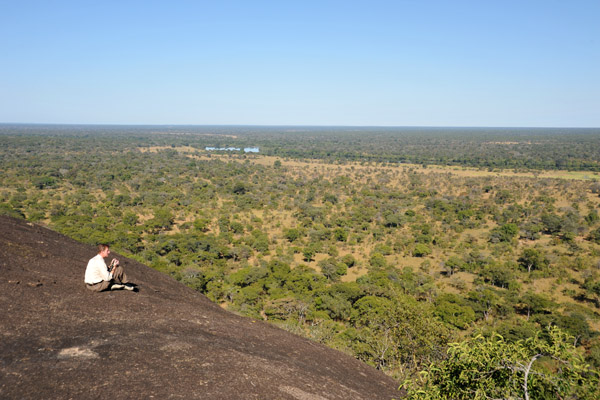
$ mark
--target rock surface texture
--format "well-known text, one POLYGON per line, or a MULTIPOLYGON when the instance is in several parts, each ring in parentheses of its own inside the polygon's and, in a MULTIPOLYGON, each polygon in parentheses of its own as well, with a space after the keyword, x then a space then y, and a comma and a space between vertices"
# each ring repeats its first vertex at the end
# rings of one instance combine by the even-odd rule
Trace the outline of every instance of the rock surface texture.
POLYGON ((82 244, 45 228, 20 220, 0 216, 0 399, 275 399, 316 400, 389 399, 402 397, 397 382, 376 370, 350 357, 260 321, 235 315, 220 308, 201 294, 144 265, 117 255, 131 280, 138 284, 139 292, 121 291, 94 293, 85 288, 83 277, 87 261, 97 253, 94 247, 82 244))

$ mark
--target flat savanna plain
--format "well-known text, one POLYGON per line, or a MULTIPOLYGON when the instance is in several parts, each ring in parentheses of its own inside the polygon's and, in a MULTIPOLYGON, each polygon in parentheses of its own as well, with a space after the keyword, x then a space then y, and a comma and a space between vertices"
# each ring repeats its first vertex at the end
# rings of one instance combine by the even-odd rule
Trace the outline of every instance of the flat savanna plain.
MULTIPOLYGON (((420 178, 427 189, 435 191, 439 197, 469 198, 478 203, 497 203, 498 208, 513 205, 527 206, 543 196, 552 197, 552 209, 565 211, 574 207, 582 215, 598 210, 600 198, 590 187, 600 176, 599 172, 558 170, 540 171, 522 171, 433 165, 368 163, 351 162, 334 164, 318 160, 303 160, 257 155, 212 154, 189 147, 154 146, 138 149, 143 152, 156 152, 173 149, 193 159, 205 161, 215 160, 272 167, 277 161, 284 168, 280 172, 296 179, 316 179, 330 182, 342 177, 348 178, 356 191, 369 185, 380 184, 392 190, 410 191, 406 178, 407 174, 420 178), (471 191, 471 187, 479 185, 498 188, 510 192, 510 198, 500 202, 494 201, 494 193, 471 191)), ((409 249, 385 256, 387 263, 401 269, 407 267, 425 271, 435 279, 437 288, 443 292, 464 293, 474 289, 477 275, 469 272, 445 273, 444 264, 449 257, 461 253, 464 249, 463 244, 468 243, 468 247, 479 248, 484 254, 508 260, 515 259, 522 249, 531 247, 546 248, 563 268, 570 258, 585 258, 587 266, 580 270, 569 270, 569 280, 564 275, 521 280, 521 290, 547 295, 559 304, 574 304, 587 308, 589 304, 565 294, 577 291, 577 282, 581 282, 589 271, 587 267, 594 269, 600 264, 599 247, 585 239, 585 235, 576 236, 574 241, 580 247, 576 251, 546 235, 534 240, 519 238, 512 249, 498 251, 489 246, 489 232, 499 224, 493 221, 486 221, 474 228, 468 228, 448 235, 450 248, 438 249, 434 246, 431 255, 415 257, 409 249)), ((370 255, 377 251, 376 244, 390 243, 389 236, 385 241, 369 238, 357 244, 337 243, 339 257, 351 253, 358 261, 356 268, 352 268, 340 279, 348 283, 368 272, 370 255)), ((292 211, 279 210, 267 212, 264 228, 276 244, 285 247, 284 230, 298 226, 298 222, 292 211)), ((305 264, 320 272, 319 262, 330 257, 325 253, 319 253, 311 260, 306 260, 299 252, 294 254, 292 265, 305 264)), ((594 310, 590 315, 589 324, 596 330, 600 330, 598 312, 594 310)), ((424 219, 440 234, 446 229, 443 222, 424 219)), ((335 211, 344 214, 349 211, 345 204, 347 197, 341 196, 335 211)), ((406 227, 395 232, 395 236, 415 236, 414 230, 406 227)), ((255 210, 244 219, 249 222, 254 218, 265 218, 263 210, 255 210)), ((416 201, 413 211, 425 211, 425 206, 416 201)), ((277 255, 269 255, 259 258, 269 260, 277 255)), ((260 260, 254 257, 250 261, 258 264, 260 260)))
MULTIPOLYGON (((404 163, 399 165, 389 166, 373 163, 380 169, 410 169, 425 173, 450 173, 457 176, 466 177, 516 177, 562 179, 589 180, 598 180, 600 176, 599 172, 559 170, 532 171, 528 170, 521 171, 515 170, 491 169, 456 166, 446 166, 434 165, 424 166, 417 164, 404 163)), ((165 150, 174 150, 200 160, 219 159, 225 161, 235 160, 240 161, 248 160, 252 163, 265 166, 272 166, 277 159, 285 166, 289 167, 304 168, 317 165, 329 166, 333 164, 319 160, 297 160, 272 156, 260 156, 246 155, 241 158, 226 154, 209 154, 190 146, 173 147, 169 146, 152 146, 139 148, 140 152, 149 152, 154 153, 165 150)), ((370 166, 363 163, 355 162, 338 164, 344 170, 366 169, 370 166)))

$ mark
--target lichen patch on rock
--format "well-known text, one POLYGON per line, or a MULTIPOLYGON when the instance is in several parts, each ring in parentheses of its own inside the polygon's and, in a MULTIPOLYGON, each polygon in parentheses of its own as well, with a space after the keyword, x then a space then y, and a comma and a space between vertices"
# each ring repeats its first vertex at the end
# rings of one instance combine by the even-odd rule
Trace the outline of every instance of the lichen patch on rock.
POLYGON ((70 348, 66 348, 61 350, 58 354, 59 359, 82 358, 97 358, 99 355, 92 350, 88 348, 82 347, 72 347, 70 348))

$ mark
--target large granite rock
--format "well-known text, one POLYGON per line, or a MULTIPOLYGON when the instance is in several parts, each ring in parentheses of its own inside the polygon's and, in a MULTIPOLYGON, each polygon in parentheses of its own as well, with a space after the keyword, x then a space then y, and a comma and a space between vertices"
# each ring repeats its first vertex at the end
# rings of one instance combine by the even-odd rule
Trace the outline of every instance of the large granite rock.
POLYGON ((0 399, 280 399, 313 400, 389 399, 401 397, 397 382, 378 371, 346 355, 284 331, 261 321, 235 315, 220 308, 201 294, 144 265, 117 255, 130 278, 139 285, 139 292, 121 291, 94 293, 84 288, 83 277, 87 261, 96 254, 96 249, 34 224, 7 217, 0 218, 0 399))

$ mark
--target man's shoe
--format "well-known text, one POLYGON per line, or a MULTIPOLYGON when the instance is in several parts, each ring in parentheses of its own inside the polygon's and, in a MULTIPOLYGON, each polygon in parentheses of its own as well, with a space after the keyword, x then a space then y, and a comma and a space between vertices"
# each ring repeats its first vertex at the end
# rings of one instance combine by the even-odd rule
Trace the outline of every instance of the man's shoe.
POLYGON ((117 290, 124 289, 126 285, 120 284, 115 283, 111 285, 110 290, 117 290))
POLYGON ((135 286, 134 286, 131 284, 127 283, 123 285, 125 290, 134 291, 135 291, 135 286))

